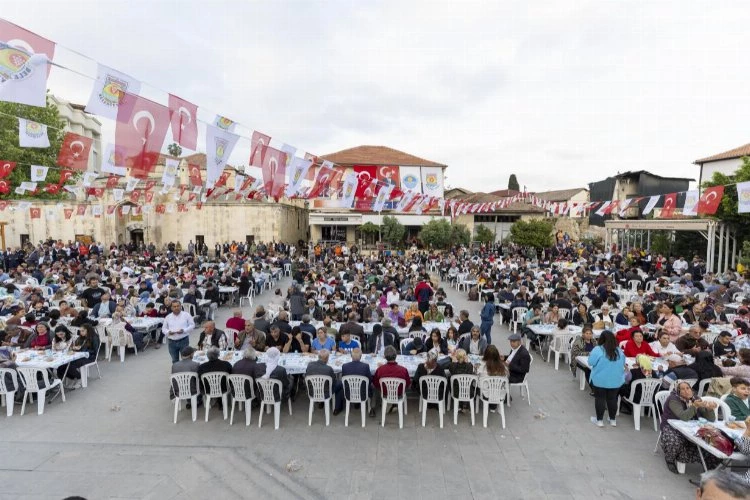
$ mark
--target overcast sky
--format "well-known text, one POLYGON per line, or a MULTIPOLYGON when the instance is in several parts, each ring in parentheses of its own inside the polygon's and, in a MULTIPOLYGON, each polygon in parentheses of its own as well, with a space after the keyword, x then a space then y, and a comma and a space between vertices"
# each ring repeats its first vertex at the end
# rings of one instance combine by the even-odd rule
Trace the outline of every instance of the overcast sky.
MULTIPOLYGON (((242 123, 239 133, 249 136, 253 128, 304 151, 322 155, 362 144, 384 145, 448 165, 447 184, 482 192, 505 188, 511 172, 531 191, 580 187, 623 170, 645 169, 660 175, 699 178, 694 160, 750 142, 750 102, 747 27, 749 1, 576 1, 570 0, 481 2, 273 1, 261 2, 206 0, 49 1, 5 0, 0 16, 145 82, 143 93, 166 104, 166 90, 202 106, 200 118, 211 121, 217 112, 242 123)), ((85 104, 93 81, 55 69, 49 82, 52 92, 85 104)), ((96 75, 96 64, 58 46, 56 59, 90 76, 96 75)), ((242 141, 229 163, 246 163, 249 141, 242 141)))

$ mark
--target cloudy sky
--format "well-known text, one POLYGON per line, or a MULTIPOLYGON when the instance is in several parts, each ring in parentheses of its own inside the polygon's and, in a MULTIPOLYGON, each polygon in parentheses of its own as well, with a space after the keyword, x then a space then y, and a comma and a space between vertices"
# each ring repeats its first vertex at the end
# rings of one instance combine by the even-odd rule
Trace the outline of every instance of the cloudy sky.
MULTIPOLYGON (((748 1, 576 1, 572 0, 480 2, 281 1, 107 0, 6 0, 0 16, 59 43, 55 59, 86 75, 95 76, 97 60, 144 81, 143 95, 166 103, 166 90, 200 105, 202 120, 211 121, 217 112, 242 123, 239 133, 249 136, 254 128, 302 150, 322 155, 362 144, 385 145, 448 165, 447 184, 482 191, 506 188, 511 172, 530 190, 575 188, 624 170, 646 169, 660 175, 699 178, 693 160, 750 142, 750 67, 747 62, 748 1)), ((61 97, 85 103, 93 81, 56 68, 50 80, 50 89, 61 97)), ((250 141, 241 141, 230 163, 245 163, 250 141)))

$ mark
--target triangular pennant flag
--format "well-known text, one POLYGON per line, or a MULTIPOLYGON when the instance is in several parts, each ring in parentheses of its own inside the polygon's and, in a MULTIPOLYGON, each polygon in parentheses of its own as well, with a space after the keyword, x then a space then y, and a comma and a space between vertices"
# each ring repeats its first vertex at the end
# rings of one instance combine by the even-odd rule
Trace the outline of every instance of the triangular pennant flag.
POLYGON ((697 190, 691 190, 686 192, 686 195, 684 204, 682 214, 686 216, 693 216, 697 215, 697 206, 700 198, 697 190))
POLYGON ((44 166, 32 165, 31 168, 31 182, 41 182, 46 179, 49 168, 44 166))
POLYGON ((40 107, 46 107, 47 77, 49 73, 49 61, 53 60, 55 49, 55 43, 22 28, 8 21, 0 19, 0 61, 4 61, 3 68, 3 76, 0 80, 0 101, 17 103, 40 107))
POLYGON ((214 126, 229 132, 234 132, 237 123, 230 119, 223 116, 217 114, 214 122, 214 126))
POLYGON ((647 215, 651 213, 658 202, 661 196, 662 195, 654 195, 653 197, 652 195, 644 208, 642 215, 647 215))
POLYGON ((21 118, 18 118, 19 124, 19 146, 25 148, 46 148, 50 147, 50 142, 48 136, 47 125, 42 124, 29 120, 21 118))

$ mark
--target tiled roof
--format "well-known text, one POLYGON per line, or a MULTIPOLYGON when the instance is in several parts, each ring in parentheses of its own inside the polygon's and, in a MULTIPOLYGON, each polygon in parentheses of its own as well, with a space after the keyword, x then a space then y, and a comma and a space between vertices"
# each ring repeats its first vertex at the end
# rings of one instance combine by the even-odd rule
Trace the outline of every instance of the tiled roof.
POLYGON ((520 192, 520 191, 509 189, 501 189, 503 190, 492 191, 490 194, 501 197, 511 197, 521 193, 520 192))
POLYGON ((390 148, 383 146, 374 146, 364 145, 321 156, 321 158, 340 165, 387 165, 410 166, 427 166, 444 167, 446 165, 418 157, 390 148))
MULTIPOLYGON (((506 207, 497 209, 492 213, 537 213, 542 214, 546 212, 541 208, 521 201, 511 203, 506 207)), ((457 196, 451 199, 459 202, 470 203, 490 203, 503 200, 503 198, 489 193, 481 193, 471 193, 464 196, 457 196)))
POLYGON ((742 146, 717 154, 704 158, 695 161, 694 164, 700 164, 719 160, 739 158, 746 156, 750 156, 750 143, 749 143, 742 146))
POLYGON ((548 191, 544 192, 540 192, 534 193, 535 196, 545 201, 549 201, 553 202, 558 201, 567 201, 574 196, 578 194, 582 191, 587 190, 584 188, 572 188, 574 189, 558 190, 548 191))

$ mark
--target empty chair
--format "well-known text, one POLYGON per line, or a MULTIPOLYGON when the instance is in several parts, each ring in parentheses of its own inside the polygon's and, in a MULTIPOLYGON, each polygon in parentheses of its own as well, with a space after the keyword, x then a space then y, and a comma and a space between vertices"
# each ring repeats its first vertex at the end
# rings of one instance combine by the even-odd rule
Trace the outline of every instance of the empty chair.
MULTIPOLYGON (((640 419, 645 408, 651 408, 652 410, 655 431, 658 431, 658 424, 656 414, 654 410, 653 398, 654 394, 661 385, 661 379, 641 379, 634 381, 631 385, 631 389, 628 397, 620 398, 632 404, 635 430, 640 430, 640 419), (638 387, 642 388, 638 402, 635 401, 635 395, 638 387)), ((620 400, 618 400, 618 415, 619 413, 619 406, 620 400)))
POLYGON ((251 308, 253 304, 253 296, 255 291, 255 287, 254 286, 250 286, 246 295, 240 297, 239 302, 239 307, 243 307, 243 302, 246 301, 251 308))
POLYGON ((518 325, 523 323, 526 314, 529 308, 523 307, 516 307, 512 309, 511 320, 511 325, 515 334, 517 331, 518 325))
POLYGON ((333 382, 331 377, 326 375, 310 375, 305 378, 305 382, 307 389, 309 401, 309 418, 308 425, 311 426, 312 422, 312 416, 315 403, 323 403, 325 412, 326 426, 330 424, 330 418, 333 382))
POLYGON ((483 406, 483 426, 487 428, 487 422, 489 406, 493 404, 498 405, 498 411, 501 415, 502 427, 505 428, 504 402, 508 393, 508 381, 507 377, 490 376, 482 379, 480 383, 480 390, 478 394, 483 406))
POLYGON ((291 263, 285 263, 283 267, 283 271, 285 276, 291 276, 292 267, 291 263))
POLYGON ((443 419, 445 411, 445 393, 448 380, 444 377, 433 375, 426 375, 419 378, 420 395, 419 406, 422 413, 422 426, 424 427, 426 423, 426 417, 428 404, 438 404, 440 428, 443 428, 443 419))
POLYGON ((189 400, 191 405, 192 419, 195 422, 197 418, 198 386, 198 377, 196 372, 178 372, 170 376, 173 393, 175 397, 174 422, 176 425, 178 412, 181 408, 181 404, 183 400, 189 400))
MULTIPOLYGON (((660 422, 666 400, 670 395, 672 391, 658 391, 655 396, 655 403, 654 412, 657 422, 660 422)), ((661 431, 659 430, 654 450, 655 454, 657 451, 661 436, 661 431)))
POLYGON ((641 281, 636 279, 634 279, 628 281, 629 289, 634 292, 637 292, 638 289, 640 285, 641 287, 641 281))
MULTIPOLYGON (((269 409, 272 404, 274 409, 275 431, 279 428, 281 401, 283 388, 281 381, 275 379, 265 378, 261 378, 256 381, 258 386, 260 401, 259 418, 258 427, 262 426, 263 411, 265 407, 269 409)), ((292 415, 291 399, 288 399, 289 414, 292 415)))
POLYGON ((65 399, 64 389, 60 379, 53 379, 51 383, 46 369, 27 367, 19 367, 17 370, 23 381, 25 388, 25 392, 22 405, 21 414, 24 415, 27 399, 31 401, 33 392, 37 394, 38 404, 38 414, 43 415, 47 391, 59 385, 63 403, 65 399), (37 378, 41 374, 41 381, 37 378))
POLYGON ((201 380, 203 387, 204 394, 203 394, 205 409, 205 421, 208 422, 210 407, 210 403, 212 399, 220 399, 222 403, 222 407, 224 420, 228 418, 228 393, 226 387, 226 380, 227 374, 224 372, 210 372, 202 375, 201 380))
POLYGON ((559 370, 559 364, 560 356, 562 356, 570 363, 571 346, 576 334, 555 334, 548 350, 548 357, 547 362, 549 362, 552 353, 555 352, 555 370, 559 370))
POLYGON ((463 374, 452 375, 450 380, 451 386, 451 396, 453 401, 454 425, 457 425, 457 420, 460 403, 468 401, 470 410, 472 426, 475 426, 474 405, 475 394, 478 384, 478 379, 477 375, 463 374))
POLYGON ((383 428, 385 424, 386 410, 388 404, 393 404, 397 406, 399 417, 399 428, 403 428, 403 417, 407 412, 407 404, 405 395, 406 383, 405 379, 390 377, 385 377, 380 380, 380 389, 382 397, 382 416, 381 425, 383 428))
POLYGON ((14 369, 0 368, 0 394, 3 403, 6 406, 7 416, 12 416, 14 407, 15 398, 15 394, 19 387, 17 373, 14 369), (9 379, 6 382, 6 377, 9 379))
POLYGON ((369 397, 369 381, 367 377, 356 375, 348 375, 342 377, 343 389, 343 393, 345 401, 345 426, 348 427, 350 404, 360 404, 361 410, 362 427, 364 428, 366 424, 366 412, 370 402, 369 397))
POLYGON ((254 382, 250 376, 238 374, 232 374, 227 377, 229 382, 232 398, 232 407, 230 415, 230 425, 233 425, 233 418, 236 404, 243 405, 246 415, 246 426, 250 426, 252 409, 252 401, 255 399, 254 382))

